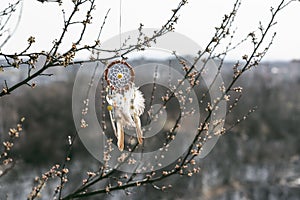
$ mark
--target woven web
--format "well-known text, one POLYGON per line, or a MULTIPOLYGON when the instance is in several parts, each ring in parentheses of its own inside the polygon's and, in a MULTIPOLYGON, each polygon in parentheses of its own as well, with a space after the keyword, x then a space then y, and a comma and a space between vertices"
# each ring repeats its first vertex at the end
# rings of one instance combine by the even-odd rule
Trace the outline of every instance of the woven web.
POLYGON ((110 86, 111 86, 116 89, 127 89, 130 85, 133 79, 131 72, 131 69, 126 65, 122 63, 117 63, 109 67, 107 75, 107 79, 109 82, 110 86))

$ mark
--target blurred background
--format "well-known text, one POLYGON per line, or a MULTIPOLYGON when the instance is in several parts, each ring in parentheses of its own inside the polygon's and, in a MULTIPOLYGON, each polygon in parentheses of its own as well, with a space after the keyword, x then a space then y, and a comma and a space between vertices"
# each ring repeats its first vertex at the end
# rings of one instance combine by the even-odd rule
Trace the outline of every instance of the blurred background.
MULTIPOLYGON (((151 186, 133 189, 131 195, 127 196, 123 191, 103 196, 104 199, 144 199, 147 192, 147 199, 243 199, 299 199, 300 193, 300 137, 299 130, 300 108, 300 62, 295 60, 290 62, 263 62, 257 69, 250 71, 237 83, 245 88, 240 104, 226 119, 226 127, 235 122, 236 118, 241 118, 251 107, 258 106, 257 111, 250 115, 248 119, 238 125, 221 137, 212 152, 205 158, 200 160, 201 172, 191 177, 183 177, 175 176, 159 184, 172 184, 173 188, 164 192, 156 190, 151 186)), ((0 119, 1 141, 6 137, 4 133, 23 116, 27 118, 21 138, 16 142, 12 153, 18 164, 7 174, 0 178, 0 188, 1 194, 8 194, 9 199, 24 199, 31 189, 35 177, 48 170, 50 166, 63 161, 67 148, 67 136, 76 134, 72 116, 72 95, 73 83, 76 72, 76 67, 69 67, 65 69, 58 69, 51 71, 56 75, 51 78, 46 77, 40 80, 40 84, 34 89, 24 88, 9 96, 1 99, 0 110, 0 119)), ((86 150, 79 140, 77 139, 72 152, 71 172, 70 181, 67 188, 73 188, 80 183, 85 176, 86 171, 96 170, 99 163, 86 150)), ((232 63, 228 62, 224 64, 223 75, 225 82, 231 78, 232 68, 232 63)), ((44 193, 53 194, 51 183, 55 186, 56 182, 50 182, 44 193)), ((10 75, 6 78, 22 79, 16 75, 10 75)))
MULTIPOLYGON (((300 199, 300 94, 300 79, 299 38, 288 35, 298 33, 300 27, 284 23, 284 27, 280 27, 280 36, 269 56, 256 68, 251 70, 242 77, 236 85, 243 86, 244 90, 239 106, 226 118, 226 126, 229 126, 244 115, 250 109, 257 106, 257 110, 244 121, 221 137, 212 152, 205 158, 200 161, 201 172, 191 177, 173 176, 157 185, 172 184, 172 188, 163 192, 149 186, 130 189, 130 195, 126 195, 124 191, 116 192, 111 195, 102 195, 100 199, 196 199, 214 200, 245 199, 266 199, 275 200, 288 199, 295 200, 300 199)), ((33 89, 25 86, 10 95, 0 99, 0 142, 5 141, 9 128, 14 127, 21 117, 25 117, 24 130, 19 140, 15 142, 12 154, 16 161, 15 166, 4 176, 0 176, 0 199, 26 199, 31 190, 35 177, 49 170, 51 166, 64 160, 68 145, 68 136, 74 136, 76 132, 72 115, 72 89, 78 66, 70 66, 66 68, 56 68, 49 71, 54 76, 38 78, 38 86, 33 89)), ((29 34, 37 34, 37 38, 42 45, 34 48, 38 49, 47 47, 53 39, 52 34, 57 31, 48 31, 36 26, 42 23, 36 16, 41 10, 58 9, 53 5, 48 5, 32 0, 24 3, 24 18, 16 33, 5 48, 9 51, 15 51, 26 42, 29 34), (33 18, 38 20, 31 28, 27 28, 33 18), (28 14, 33 7, 35 12, 28 14)), ((86 171, 96 170, 99 165, 98 161, 89 154, 78 138, 73 147, 69 181, 67 190, 73 190, 86 176, 86 171)), ((12 69, 5 73, 0 73, 0 83, 6 82, 16 82, 26 77, 26 71, 12 69)), ((212 4, 197 6, 202 9, 214 8, 218 11, 216 16, 213 12, 205 13, 220 20, 225 12, 224 8, 230 8, 231 4, 222 7, 222 3, 215 0, 212 4)), ((222 75, 226 83, 232 78, 232 71, 233 61, 237 55, 233 55, 224 64, 222 75)), ((58 183, 54 181, 50 181, 43 192, 45 200, 51 198, 53 194, 53 187, 58 183)), ((205 36, 198 37, 202 29, 198 29, 189 36, 193 38, 208 38, 216 23, 211 22, 205 36)), ((133 4, 124 5, 129 6, 124 12, 128 17, 126 21, 130 22, 133 4)), ((147 22, 162 24, 157 20, 144 13, 147 19, 141 18, 147 22)), ((180 33, 192 32, 186 27, 187 22, 178 27, 180 33)), ((295 14, 281 19, 285 22, 297 18, 295 14)), ((118 32, 115 21, 116 31, 113 27, 104 37, 109 37, 109 34, 118 32)), ((268 8, 276 1, 270 1, 268 5, 261 6, 268 8)), ((54 19, 48 26, 57 25, 54 19)), ((163 7, 168 12, 173 6, 163 7)), ((124 26, 125 31, 134 25, 124 26)), ((294 13, 295 6, 291 8, 290 13, 294 13)), ((105 5, 105 7, 116 7, 116 5, 105 5)), ((248 26, 244 21, 240 26, 248 26)), ((248 1, 243 8, 247 10, 248 1)), ((194 6, 189 6, 195 8, 195 1, 191 1, 194 6)), ((134 29, 138 23, 136 19, 134 29)), ((249 16, 240 19, 249 19, 249 16)), ((281 16, 287 16, 287 12, 281 16)))

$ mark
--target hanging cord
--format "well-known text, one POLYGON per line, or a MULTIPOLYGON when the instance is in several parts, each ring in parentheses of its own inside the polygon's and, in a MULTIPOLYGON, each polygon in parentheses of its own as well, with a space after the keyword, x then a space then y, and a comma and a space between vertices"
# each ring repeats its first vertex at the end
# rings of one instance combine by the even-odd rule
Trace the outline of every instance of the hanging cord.
POLYGON ((120 60, 122 60, 121 52, 122 44, 121 29, 122 31, 122 0, 119 0, 119 15, 120 13, 119 18, 119 43, 120 47, 119 52, 120 60))

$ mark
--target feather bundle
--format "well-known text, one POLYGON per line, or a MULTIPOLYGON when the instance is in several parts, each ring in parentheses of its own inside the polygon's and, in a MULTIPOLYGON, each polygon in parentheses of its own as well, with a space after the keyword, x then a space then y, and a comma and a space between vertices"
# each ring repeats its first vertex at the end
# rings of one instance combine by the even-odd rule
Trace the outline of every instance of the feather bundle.
POLYGON ((143 134, 141 126, 140 116, 143 114, 145 107, 145 101, 142 92, 136 87, 132 84, 126 91, 119 92, 111 89, 109 93, 106 97, 108 104, 109 104, 108 109, 113 130, 118 140, 118 147, 121 152, 124 148, 124 126, 131 127, 135 127, 139 144, 142 144, 143 140, 143 134))

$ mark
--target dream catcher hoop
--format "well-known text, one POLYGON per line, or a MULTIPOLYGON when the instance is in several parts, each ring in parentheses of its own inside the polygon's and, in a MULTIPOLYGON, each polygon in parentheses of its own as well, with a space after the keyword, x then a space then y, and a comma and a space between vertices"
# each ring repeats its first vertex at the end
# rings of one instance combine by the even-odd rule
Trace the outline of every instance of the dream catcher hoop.
POLYGON ((105 79, 112 90, 122 91, 126 91, 127 90, 131 87, 134 82, 134 78, 135 74, 133 68, 126 62, 122 60, 118 60, 109 64, 104 72, 105 79))

